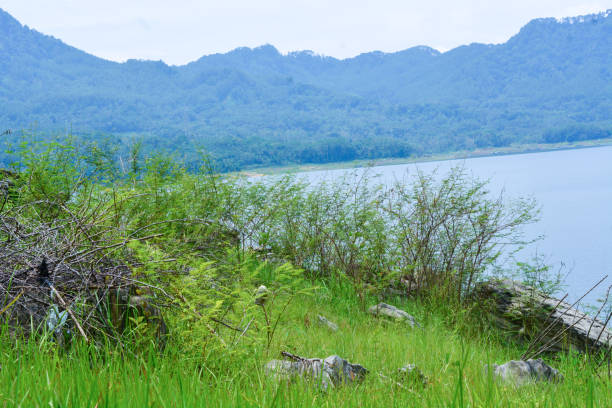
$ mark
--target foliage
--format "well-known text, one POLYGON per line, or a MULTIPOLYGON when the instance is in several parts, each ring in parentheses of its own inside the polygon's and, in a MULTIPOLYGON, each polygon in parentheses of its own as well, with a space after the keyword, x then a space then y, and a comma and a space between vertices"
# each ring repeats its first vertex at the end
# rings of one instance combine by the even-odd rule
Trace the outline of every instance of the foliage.
MULTIPOLYGON (((518 390, 496 383, 482 374, 483 364, 514 359, 524 350, 503 340, 464 296, 477 281, 500 270, 502 256, 524 243, 519 228, 536 217, 535 204, 530 200, 514 202, 490 194, 486 182, 471 179, 459 168, 446 175, 417 174, 385 189, 370 172, 355 172, 337 180, 311 185, 294 176, 255 181, 216 174, 206 160, 198 173, 190 173, 174 157, 133 155, 140 165, 123 167, 102 144, 94 147, 53 144, 16 149, 16 171, 3 194, 12 196, 0 210, 0 260, 19 253, 19 258, 3 265, 3 271, 25 270, 43 254, 58 270, 53 286, 67 304, 48 298, 49 287, 43 285, 40 294, 43 330, 20 338, 10 316, 40 288, 36 276, 14 288, 11 280, 2 282, 0 341, 2 352, 0 402, 7 405, 118 406, 127 405, 196 406, 202 401, 226 405, 349 406, 391 406, 492 405, 575 405, 585 401, 609 406, 604 366, 568 354, 553 362, 566 375, 565 385, 518 390), (360 387, 313 394, 303 384, 279 385, 262 372, 263 364, 283 350, 320 358, 334 353, 366 366, 372 373, 360 387), (378 323, 363 310, 381 299, 407 309, 423 327, 407 334, 404 325, 378 323), (127 293, 108 289, 91 302, 78 288, 93 278, 100 287, 113 290, 115 281, 130 282, 128 297, 145 301, 118 319, 112 301, 127 293), (416 363, 432 381, 423 387, 394 385, 395 370, 408 362, 416 363), (170 333, 162 340, 148 311, 160 309, 170 333), (314 324, 321 313, 341 326, 338 333, 314 324), (93 342, 80 341, 73 320, 80 322, 93 342)), ((539 262, 518 264, 525 276, 545 282, 547 268, 539 262)))
POLYGON ((507 200, 502 196, 493 196, 487 189, 487 183, 469 178, 460 167, 443 176, 419 174, 398 182, 390 188, 381 187, 367 172, 351 174, 337 180, 308 185, 298 179, 284 178, 268 183, 246 183, 235 193, 245 204, 234 223, 239 231, 245 231, 242 238, 243 244, 284 259, 306 270, 311 276, 322 278, 341 276, 353 284, 359 298, 363 301, 367 293, 382 293, 391 286, 411 295, 430 295, 461 303, 477 282, 488 274, 495 274, 506 257, 531 241, 522 236, 522 227, 537 220, 537 207, 532 199, 507 200))
MULTIPOLYGON (((286 329, 295 325, 296 303, 303 305, 308 295, 323 296, 333 313, 362 315, 367 306, 393 295, 412 296, 423 317, 451 315, 455 331, 470 325, 473 308, 465 296, 477 282, 489 274, 499 273, 502 258, 525 243, 519 229, 536 218, 535 204, 530 199, 511 202, 488 192, 486 182, 470 179, 460 167, 445 175, 418 174, 384 188, 369 171, 356 171, 340 179, 310 185, 296 176, 255 180, 217 174, 204 157, 199 172, 189 172, 177 158, 161 154, 147 157, 133 154, 139 166, 126 166, 103 144, 89 146, 54 143, 16 148, 15 183, 7 185, 12 198, 0 211, 4 225, 15 226, 15 220, 26 227, 11 232, 0 228, 3 250, 26 254, 3 271, 27 270, 44 256, 54 265, 66 264, 64 276, 76 276, 71 285, 55 285, 69 306, 54 304, 58 315, 70 309, 99 348, 113 341, 121 354, 143 356, 152 347, 166 346, 183 352, 186 358, 213 376, 226 379, 235 365, 257 366, 262 358, 283 348, 296 351, 286 329), (102 290, 94 302, 75 289, 74 282, 90 284, 97 272, 102 290), (146 313, 160 309, 170 333, 162 342, 155 322, 146 313), (141 305, 126 313, 116 313, 116 300, 139 299, 141 305), (265 303, 255 293, 262 284, 267 287, 265 303), (128 292, 115 287, 117 282, 129 282, 128 292), (97 255, 91 259, 79 257, 84 253, 97 255)), ((14 323, 5 316, 33 293, 23 296, 6 281, 0 309, 4 323, 14 323)), ((308 328, 315 317, 309 314, 299 316, 308 328)), ((42 287, 42 301, 49 303, 47 287, 42 287)), ((73 317, 64 320, 74 334, 73 317)), ((28 285, 38 287, 33 275, 28 285)))
POLYGON ((510 254, 529 242, 523 237, 522 227, 537 220, 536 202, 532 199, 519 199, 512 201, 505 199, 502 194, 495 196, 486 188, 488 183, 467 177, 464 169, 458 167, 439 179, 433 174, 427 175, 420 172, 413 178, 411 183, 398 182, 386 198, 385 210, 392 219, 390 234, 398 251, 395 261, 397 267, 402 270, 409 290, 435 292, 439 297, 449 300, 455 298, 459 304, 481 278, 495 272, 496 266, 504 261, 503 256, 510 254))
POLYGON ((557 271, 552 271, 550 265, 546 264, 544 256, 536 254, 529 262, 516 262, 517 270, 517 278, 524 282, 528 286, 532 287, 539 292, 551 296, 555 295, 561 288, 564 280, 563 269, 566 267, 563 263, 557 271))

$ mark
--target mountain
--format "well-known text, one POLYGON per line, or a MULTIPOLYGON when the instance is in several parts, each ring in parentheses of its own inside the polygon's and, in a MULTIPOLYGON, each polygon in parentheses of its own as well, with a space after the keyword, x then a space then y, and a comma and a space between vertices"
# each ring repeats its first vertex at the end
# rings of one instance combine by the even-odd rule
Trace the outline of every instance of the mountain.
POLYGON ((118 143, 124 143, 132 137, 141 136, 146 148, 172 150, 193 161, 198 147, 208 149, 224 170, 253 166, 403 156, 531 142, 549 142, 612 137, 612 11, 560 20, 550 18, 533 20, 503 45, 471 44, 442 53, 423 45, 394 53, 373 52, 342 60, 303 51, 281 55, 271 44, 256 48, 239 48, 225 54, 210 55, 183 66, 169 66, 162 62, 134 60, 119 63, 103 60, 24 26, 0 9, 0 128, 36 128, 39 133, 49 135, 70 129, 84 137, 96 138, 101 134, 114 134, 118 143))

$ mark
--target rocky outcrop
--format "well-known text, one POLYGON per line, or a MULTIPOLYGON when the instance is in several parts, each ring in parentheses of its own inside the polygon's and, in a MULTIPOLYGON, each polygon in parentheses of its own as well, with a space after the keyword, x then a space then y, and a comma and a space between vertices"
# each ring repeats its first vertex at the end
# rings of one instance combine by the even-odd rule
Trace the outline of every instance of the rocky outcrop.
POLYGON ((266 374, 279 380, 285 380, 290 381, 300 378, 312 381, 320 386, 322 390, 327 390, 331 387, 337 387, 345 384, 349 384, 362 381, 365 376, 369 371, 362 366, 357 364, 352 364, 335 354, 324 359, 314 358, 309 359, 292 356, 293 361, 281 360, 273 360, 267 363, 265 367, 266 374))
POLYGON ((612 345, 612 331, 605 327, 603 323, 574 308, 569 304, 548 296, 530 287, 511 280, 499 280, 485 283, 478 288, 477 295, 481 301, 492 300, 495 323, 506 332, 513 333, 527 340, 536 339, 540 350, 553 352, 572 349, 582 352, 597 352, 612 345))
POLYGON ((563 375, 557 370, 546 364, 540 359, 530 360, 512 360, 502 365, 493 365, 492 370, 492 376, 505 382, 511 383, 517 386, 523 385, 527 383, 544 381, 557 383, 563 381, 563 375))
POLYGON ((412 327, 420 327, 420 325, 416 322, 415 318, 406 312, 391 305, 384 303, 380 303, 369 308, 368 312, 373 315, 377 317, 385 317, 392 320, 406 323, 412 327))

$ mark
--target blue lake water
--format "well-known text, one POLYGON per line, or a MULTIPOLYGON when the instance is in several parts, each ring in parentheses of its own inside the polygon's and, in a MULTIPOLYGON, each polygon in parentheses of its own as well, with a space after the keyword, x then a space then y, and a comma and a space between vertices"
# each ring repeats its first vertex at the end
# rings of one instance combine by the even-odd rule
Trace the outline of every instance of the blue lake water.
MULTIPOLYGON (((491 180, 489 187, 494 193, 504 189, 507 197, 533 196, 541 207, 540 221, 527 227, 525 231, 530 236, 545 235, 544 239, 520 254, 526 260, 536 253, 546 256, 546 262, 558 268, 563 261, 569 274, 565 279, 566 289, 572 299, 577 299, 604 275, 611 275, 598 289, 584 300, 592 305, 604 295, 608 286, 612 284, 612 146, 602 147, 455 160, 375 167, 371 171, 378 176, 377 180, 388 185, 419 169, 425 172, 437 171, 443 174, 454 166, 463 165, 469 173, 478 178, 491 180)), ((349 171, 364 171, 363 169, 341 170, 307 172, 301 174, 312 181, 338 177, 349 171)))

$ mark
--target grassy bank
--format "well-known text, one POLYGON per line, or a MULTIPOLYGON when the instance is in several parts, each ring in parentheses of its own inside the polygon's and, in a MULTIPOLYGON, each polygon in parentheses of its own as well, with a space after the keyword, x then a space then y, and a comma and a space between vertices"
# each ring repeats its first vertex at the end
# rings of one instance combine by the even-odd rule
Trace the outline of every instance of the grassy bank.
POLYGON ((465 333, 460 321, 442 311, 415 303, 394 301, 415 316, 424 328, 412 330, 401 324, 389 323, 371 318, 362 311, 348 290, 320 286, 313 295, 297 298, 284 316, 269 352, 254 349, 239 361, 225 360, 222 370, 211 371, 203 364, 184 355, 177 343, 171 342, 163 354, 152 348, 136 355, 114 352, 112 347, 94 351, 82 344, 65 354, 46 344, 3 341, 0 377, 0 405, 30 407, 205 407, 322 407, 469 407, 603 407, 612 405, 609 380, 604 376, 600 379, 578 356, 564 356, 548 361, 566 376, 563 384, 534 384, 519 388, 494 381, 482 371, 486 363, 501 363, 520 357, 521 349, 497 340, 495 332, 465 333), (311 357, 325 357, 335 353, 371 370, 363 384, 322 392, 306 383, 279 383, 265 376, 262 367, 268 359, 277 358, 281 349, 311 357), (403 389, 377 374, 393 377, 396 369, 408 363, 415 363, 428 378, 428 385, 405 383, 403 389), (318 325, 316 315, 321 313, 340 326, 339 332, 332 332, 326 327, 318 325))
POLYGON ((379 186, 356 174, 327 184, 307 185, 289 177, 262 184, 214 173, 204 162, 200 173, 188 173, 180 163, 162 155, 139 159, 136 151, 126 166, 118 166, 114 158, 92 148, 84 157, 73 146, 56 144, 21 148, 14 169, 0 173, 0 381, 0 406, 59 407, 342 406, 513 407, 612 406, 607 372, 595 372, 595 364, 573 353, 546 357, 565 377, 564 384, 533 384, 518 388, 496 382, 484 374, 484 365, 520 358, 526 346, 513 344, 505 334, 491 328, 486 310, 472 296, 478 284, 491 276, 517 275, 543 290, 552 284, 545 265, 504 262, 513 250, 530 242, 521 229, 537 219, 537 204, 530 199, 507 202, 488 191, 486 182, 473 179, 457 168, 441 179, 422 173, 393 186, 379 186), (306 357, 325 357, 336 354, 370 370, 363 383, 322 392, 308 383, 281 384, 264 374, 264 363, 279 356, 282 350, 306 357), (375 319, 365 313, 368 307, 383 300, 409 311, 423 327, 419 329, 375 319), (398 368, 415 363, 429 379, 427 385, 394 379, 398 368), (337 333, 318 324, 318 313, 340 325, 337 333), (255 289, 267 286, 265 302, 258 304, 255 289))

